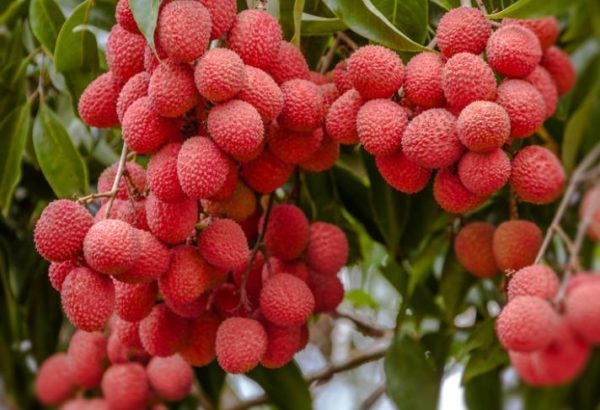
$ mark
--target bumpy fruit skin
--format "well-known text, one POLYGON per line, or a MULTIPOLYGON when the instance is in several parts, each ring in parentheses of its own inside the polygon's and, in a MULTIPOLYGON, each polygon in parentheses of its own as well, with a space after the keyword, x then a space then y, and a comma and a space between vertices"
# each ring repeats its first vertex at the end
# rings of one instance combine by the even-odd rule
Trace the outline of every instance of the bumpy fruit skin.
POLYGON ((495 275, 498 271, 494 258, 492 245, 495 229, 494 225, 484 222, 473 222, 464 226, 458 233, 454 241, 454 249, 458 260, 463 267, 475 276, 483 278, 495 275))
POLYGON ((529 75, 540 61, 542 56, 542 50, 539 40, 532 31, 527 28, 516 25, 508 25, 498 28, 490 37, 486 49, 486 54, 488 62, 495 71, 507 77, 522 78, 529 75))
MULTIPOLYGON (((148 74, 152 74, 155 69, 159 64, 161 60, 162 61, 168 58, 168 56, 157 41, 155 42, 155 51, 151 48, 149 44, 146 45, 144 56, 144 68, 148 74)), ((155 35, 155 41, 156 37, 155 35)))
POLYGON ((311 131, 320 126, 325 113, 323 99, 317 86, 309 80, 295 79, 285 82, 281 86, 284 102, 282 109, 278 117, 278 121, 281 126, 294 130, 301 131, 311 131))
POLYGON ((301 341, 301 327, 281 327, 266 322, 265 329, 267 333, 268 343, 266 352, 260 362, 264 367, 272 369, 282 367, 293 359, 294 355, 299 349, 301 341))
POLYGON ((459 139, 469 150, 480 153, 489 152, 501 147, 507 142, 510 135, 511 125, 509 116, 505 109, 500 105, 496 103, 488 101, 475 101, 465 107, 459 114, 456 124, 459 139))
POLYGON ((315 306, 315 302, 314 297, 306 283, 300 279, 290 274, 285 273, 281 273, 271 277, 265 281, 260 296, 260 305, 261 311, 267 320, 279 326, 298 326, 304 323, 313 311, 315 306))
POLYGON ((208 47, 212 27, 211 18, 209 12, 200 2, 194 1, 189 2, 183 1, 174 1, 167 4, 161 11, 157 23, 156 31, 158 42, 169 57, 176 61, 183 62, 190 62, 201 56, 208 47))
POLYGON ((153 72, 149 82, 148 93, 153 109, 160 115, 164 117, 179 117, 194 107, 198 99, 198 93, 195 86, 193 69, 188 65, 167 60, 160 63, 153 72))
POLYGON ((588 211, 593 212, 591 216, 590 223, 587 231, 587 235, 596 242, 600 241, 600 207, 596 206, 595 210, 589 210, 589 207, 596 203, 598 197, 600 197, 600 188, 595 188, 586 192, 580 205, 579 212, 579 216, 581 220, 584 220, 588 211))
POLYGON ((69 273, 78 266, 77 259, 71 259, 61 262, 52 262, 49 267, 48 274, 50 282, 54 289, 60 292, 62 288, 62 284, 69 273))
POLYGON ((461 181, 468 190, 479 195, 489 195, 501 189, 508 181, 511 171, 511 166, 509 158, 502 149, 497 149, 488 153, 482 153, 468 152, 463 155, 458 165, 458 174, 461 181))
POLYGON ((293 165, 285 163, 274 155, 269 150, 265 150, 262 154, 255 159, 249 162, 243 163, 241 167, 241 175, 244 180, 251 189, 257 192, 266 194, 272 192, 285 183, 289 178, 293 170, 293 165))
POLYGON ((130 283, 147 283, 157 279, 167 270, 169 262, 169 251, 152 233, 145 231, 138 231, 140 247, 139 256, 132 268, 124 273, 117 276, 118 280, 130 283))
POLYGON ((505 80, 498 88, 498 96, 496 102, 502 106, 507 112, 509 116, 511 124, 511 136, 515 138, 524 138, 530 136, 542 125, 546 115, 546 107, 542 96, 533 85, 523 80, 511 79, 513 80, 505 80))
POLYGON ((311 132, 298 132, 283 128, 274 122, 269 128, 268 144, 271 152, 280 159, 289 164, 297 164, 309 159, 320 147, 324 136, 322 128, 318 128, 311 132))
POLYGON ((139 334, 142 345, 147 352, 153 356, 166 357, 175 354, 187 341, 189 329, 189 324, 187 320, 175 314, 164 304, 156 304, 149 315, 139 323, 139 334))
POLYGON ((78 329, 73 335, 70 341, 67 356, 67 361, 72 380, 77 384, 85 388, 90 389, 99 386, 104 372, 103 361, 106 355, 107 343, 106 337, 101 332, 85 332, 78 329))
POLYGON ((324 275, 315 271, 311 271, 309 275, 308 285, 314 295, 315 303, 314 313, 323 313, 335 311, 344 298, 344 288, 341 281, 337 275, 324 275))
POLYGON ((324 84, 318 85, 319 91, 323 98, 325 110, 328 111, 331 106, 341 95, 334 83, 326 83, 324 84))
POLYGON ((454 213, 458 214, 467 212, 476 208, 486 200, 486 196, 474 194, 463 185, 458 175, 452 167, 447 167, 439 170, 434 179, 433 190, 434 197, 439 206, 444 210, 450 213, 454 213))
POLYGON ((189 303, 176 303, 172 300, 165 299, 165 303, 169 309, 173 311, 177 315, 187 319, 194 319, 205 313, 208 303, 209 295, 208 293, 204 293, 189 303))
POLYGON ((270 66, 277 57, 282 38, 282 33, 280 25, 275 18, 265 11, 261 10, 244 10, 238 14, 234 23, 228 35, 227 40, 229 48, 239 54, 242 59, 246 64, 265 70, 270 66))
POLYGON ((600 313, 600 283, 596 282, 585 283, 585 286, 578 286, 570 291, 567 296, 565 302, 565 310, 566 318, 570 326, 583 338, 590 343, 596 344, 600 342, 600 327, 598 322, 598 318, 600 313))
POLYGON ((552 46, 545 50, 540 64, 550 73, 556 84, 560 96, 566 94, 574 86, 576 78, 576 73, 568 54, 563 51, 557 46, 552 46))
POLYGON ((221 319, 225 319, 240 315, 243 317, 247 317, 245 310, 239 310, 238 307, 240 306, 241 300, 237 286, 231 283, 225 283, 212 292, 209 300, 210 310, 217 315, 221 319))
POLYGON ((322 141, 320 148, 307 160, 303 161, 299 164, 302 169, 307 172, 321 172, 333 167, 339 156, 340 150, 340 144, 329 137, 325 136, 322 141))
POLYGON ((283 95, 280 88, 271 76, 263 70, 250 66, 245 66, 246 77, 246 81, 243 87, 237 96, 237 98, 250 104, 258 111, 264 121, 267 122, 274 120, 279 114, 283 107, 283 95))
POLYGON ((126 321, 135 322, 142 320, 150 313, 154 305, 157 295, 158 290, 156 282, 133 284, 121 282, 118 280, 113 280, 115 291, 115 311, 119 317, 126 321))
POLYGON ((122 86, 121 82, 114 77, 113 73, 109 71, 99 76, 87 86, 80 98, 78 104, 78 111, 81 118, 87 125, 99 128, 109 128, 117 126, 120 118, 117 114, 117 102, 122 86))
POLYGON ((235 190, 237 183, 239 179, 239 174, 238 170, 237 165, 234 161, 228 161, 228 169, 226 178, 225 182, 219 191, 209 198, 217 201, 224 200, 230 198, 233 194, 235 190))
POLYGON ((168 271, 159 278, 159 285, 160 291, 164 298, 176 304, 181 304, 192 303, 206 291, 217 274, 216 269, 210 266, 201 256, 197 248, 187 245, 182 245, 171 250, 170 265, 168 271))
POLYGON ((235 21, 237 10, 237 4, 235 0, 197 0, 206 7, 210 14, 211 20, 211 32, 210 39, 213 40, 219 38, 229 30, 235 21))
MULTIPOLYGON (((116 219, 121 220, 140 230, 150 231, 147 222, 145 204, 145 199, 135 201, 129 200, 122 200, 121 205, 117 209, 116 219)), ((97 222, 98 213, 95 218, 97 222)))
POLYGON ((173 401, 181 400, 190 393, 193 380, 193 372, 191 366, 187 363, 178 355, 174 355, 166 358, 156 357, 151 359, 146 368, 146 372, 150 386, 157 395, 166 400, 173 401))
POLYGON ((175 135, 178 131, 176 124, 173 120, 159 116, 152 107, 152 103, 149 97, 142 97, 135 101, 126 112, 123 118, 122 125, 122 129, 123 139, 129 148, 138 153, 148 153, 158 149, 165 143, 170 136, 175 135))
POLYGON ((426 187, 431 175, 431 170, 420 166, 410 160, 403 154, 402 150, 399 150, 391 155, 383 156, 377 156, 375 159, 377 168, 387 183, 397 190, 403 193, 410 194, 419 192, 426 187))
POLYGON ((212 102, 222 102, 230 99, 240 92, 244 86, 246 81, 246 75, 244 63, 238 54, 228 49, 222 48, 215 48, 205 53, 200 59, 196 65, 194 73, 195 83, 198 90, 203 97, 212 102))
POLYGON ((177 173, 177 157, 182 145, 181 143, 172 143, 166 145, 162 148, 150 158, 147 169, 147 181, 150 189, 156 197, 162 201, 173 203, 182 201, 187 198, 180 185, 177 173))
POLYGON ((221 189, 226 180, 229 167, 229 160, 213 141, 205 137, 194 137, 184 141, 177 158, 177 170, 178 178, 184 193, 191 198, 203 199, 212 197, 221 189))
POLYGON ((344 266, 347 261, 349 251, 348 242, 344 233, 341 229, 332 224, 323 222, 315 222, 310 225, 309 232, 309 239, 305 257, 308 265, 311 269, 325 275, 334 275, 344 266))
POLYGON ((496 79, 492 70, 484 60, 478 56, 473 54, 463 52, 454 55, 446 62, 442 74, 442 87, 448 104, 458 111, 475 101, 480 100, 493 100, 496 96, 496 79))
POLYGON ((596 283, 600 283, 600 275, 597 275, 593 272, 579 272, 572 276, 567 285, 566 292, 567 295, 571 293, 575 289, 583 285, 587 286, 589 284, 596 283))
POLYGON ((107 219, 94 224, 90 229, 85 237, 83 246, 85 259, 89 266, 97 271, 108 274, 119 274, 124 272, 131 268, 135 263, 140 253, 140 246, 138 233, 132 226, 125 222, 113 219, 107 219))
MULTIPOLYGON (((128 176, 136 190, 140 193, 143 193, 146 183, 146 170, 138 164, 134 162, 126 162, 125 166, 128 176)), ((98 192, 110 192, 118 169, 118 164, 114 163, 108 167, 100 174, 97 186, 98 192)), ((126 180, 123 177, 119 182, 118 189, 115 197, 118 199, 129 199, 130 193, 129 195, 130 189, 126 180)))
MULTIPOLYGON (((291 260, 297 258, 305 249, 309 239, 309 228, 308 221, 301 209, 293 205, 284 204, 273 207, 267 225, 264 241, 266 247, 270 255, 285 260, 291 260)), ((259 232, 262 228, 264 223, 264 216, 259 223, 259 232)))
POLYGON ((144 70, 143 62, 146 42, 142 35, 129 32, 117 24, 112 29, 108 37, 106 45, 106 58, 108 66, 115 78, 122 82, 125 82, 134 75, 144 70))
POLYGON ((221 320, 214 314, 210 312, 206 312, 192 321, 190 325, 190 335, 189 342, 178 353, 189 363, 194 366, 204 366, 210 363, 216 357, 215 346, 216 336, 221 320))
POLYGON ((533 85, 541 95, 544 101, 546 109, 546 118, 551 117, 555 112, 558 101, 558 91, 555 83, 548 71, 544 67, 537 65, 530 75, 525 78, 525 80, 533 85))
POLYGON ((520 296, 535 296, 550 300, 554 298, 559 290, 560 284, 559 280, 555 272, 549 267, 542 265, 532 265, 521 269, 511 276, 508 285, 508 295, 509 301, 520 296))
POLYGON ((198 214, 198 206, 196 201, 192 200, 186 200, 175 203, 168 203, 160 201, 152 193, 147 197, 146 206, 148 224, 153 235, 164 242, 171 244, 176 244, 182 242, 193 233, 198 214))
POLYGON ((132 33, 140 34, 140 31, 135 20, 131 9, 129 6, 128 0, 119 0, 117 3, 115 13, 115 18, 118 24, 126 30, 132 33))
POLYGON ((558 314, 548 302, 541 298, 533 296, 521 296, 513 299, 505 306, 496 321, 496 332, 499 340, 503 347, 509 350, 524 352, 529 352, 544 348, 549 345, 556 336, 559 329, 560 318, 558 314))
POLYGON ((325 125, 328 135, 334 140, 342 144, 356 144, 359 140, 356 129, 357 115, 364 103, 364 101, 359 92, 352 88, 341 95, 331 106, 327 113, 325 125))
MULTIPOLYGON (((134 102, 139 98, 147 96, 148 92, 148 87, 150 80, 149 74, 145 72, 140 72, 131 77, 125 84, 120 91, 116 103, 116 111, 119 123, 120 121, 121 123, 127 110, 131 105, 134 102)), ((127 0, 120 0, 123 2, 127 2, 127 0)), ((81 114, 83 119, 83 115, 81 114)))
POLYGON ((64 312, 73 325, 82 330, 90 332, 102 329, 109 318, 113 311, 115 300, 114 288, 111 280, 108 276, 97 273, 86 267, 80 267, 75 269, 68 275, 63 284, 61 292, 61 301, 64 312))
POLYGON ((538 204, 547 204, 552 202, 560 196, 564 187, 565 175, 563 167, 556 155, 546 148, 534 145, 528 146, 519 151, 512 162, 512 171, 510 179, 510 184, 517 194, 523 201, 538 204))
POLYGON ((256 320, 238 317, 234 317, 225 320, 220 326, 217 332, 216 341, 216 353, 219 364, 226 372, 236 374, 245 373, 249 371, 259 364, 266 351, 268 342, 266 331, 262 325, 256 320))
POLYGON ((502 26, 507 25, 518 25, 529 29, 535 34, 540 42, 542 48, 545 49, 549 47, 555 43, 560 33, 560 31, 557 19, 553 16, 546 17, 535 19, 515 19, 505 18, 502 22, 502 26))
POLYGON ((287 273, 292 275, 300 279, 305 282, 308 280, 309 272, 308 266, 303 259, 297 259, 290 261, 284 261, 278 258, 269 258, 269 262, 270 266, 266 264, 264 265, 262 271, 263 277, 267 277, 271 274, 287 273))
POLYGON ((281 41, 277 55, 268 68, 268 71, 276 82, 280 84, 293 79, 299 79, 310 80, 309 68, 305 58, 299 49, 291 43, 286 41, 281 41))
MULTIPOLYGON (((257 306, 259 302, 260 292, 262 288, 264 272, 266 266, 263 254, 259 253, 255 257, 249 270, 245 285, 247 295, 253 306, 257 306)), ((243 279, 248 265, 240 266, 240 267, 232 272, 233 284, 235 285, 233 289, 237 294, 241 288, 243 279)), ((222 287, 221 290, 224 294, 229 291, 222 287)), ((269 258, 269 261, 276 259, 274 258, 269 258)), ((271 272, 275 273, 274 267, 271 272)))
POLYGON ((364 99, 385 98, 389 98, 402 86, 404 79, 404 66, 398 55, 392 51, 384 47, 375 45, 369 45, 360 48, 352 54, 348 62, 348 72, 354 88, 357 90, 364 99))
POLYGON ((75 388, 68 365, 67 355, 64 353, 55 353, 44 361, 36 376, 35 385, 35 393, 38 400, 44 404, 49 405, 53 405, 61 403, 71 396, 75 388))
POLYGON ((262 119, 257 110, 250 104, 244 101, 238 100, 232 100, 216 106, 211 109, 208 115, 208 131, 211 137, 218 146, 225 152, 240 161, 248 161, 257 157, 261 152, 265 131, 262 119))
POLYGON ((111 409, 118 410, 125 410, 142 409, 149 394, 149 388, 146 373, 143 367, 139 363, 113 364, 105 373, 102 380, 102 392, 111 409))
POLYGON ((511 220, 502 223, 498 226, 494 235, 493 247, 495 260, 500 270, 504 271, 509 270, 518 270, 530 265, 534 262, 542 241, 542 233, 538 226, 529 221, 523 220, 511 220))
POLYGON ((210 215, 223 218, 228 218, 238 222, 242 222, 252 215, 256 209, 256 196, 247 186, 244 182, 238 180, 233 193, 230 197, 222 201, 208 200, 204 200, 201 202, 203 210, 210 215))
POLYGON ((406 128, 402 140, 402 149, 407 158, 419 165, 426 168, 441 168, 452 164, 459 159, 464 149, 458 138, 455 118, 451 113, 444 109, 435 108, 425 111, 413 118, 406 128))
POLYGON ((332 71, 333 80, 341 95, 353 87, 351 79, 347 69, 347 60, 340 60, 336 65, 332 71))
POLYGON ((214 219, 207 227, 202 230, 199 240, 199 247, 201 255, 212 265, 227 270, 235 269, 244 264, 248 261, 250 254, 248 247, 248 242, 242 229, 235 221, 228 219, 214 219))
POLYGON ((441 59, 437 54, 429 52, 416 54, 406 65, 406 74, 404 82, 404 86, 405 94, 412 103, 424 108, 432 108, 444 106, 445 99, 441 83, 442 72, 444 65, 441 59))
POLYGON ((36 224, 34 232, 34 239, 36 248, 39 254, 47 260, 59 262, 74 258, 81 252, 83 245, 83 241, 93 222, 93 218, 85 208, 75 202, 64 199, 60 199, 52 202, 45 208, 36 224))
POLYGON ((448 58, 458 53, 465 52, 475 54, 479 54, 483 51, 492 32, 490 23, 485 17, 481 11, 476 8, 459 7, 451 10, 442 16, 436 31, 437 44, 443 55, 448 58))
POLYGON ((400 148, 404 131, 408 123, 408 118, 404 109, 394 102, 386 99, 374 99, 366 102, 359 111, 356 118, 356 128, 359 139, 365 149, 370 153, 376 156, 381 155, 389 155, 396 151, 400 148))

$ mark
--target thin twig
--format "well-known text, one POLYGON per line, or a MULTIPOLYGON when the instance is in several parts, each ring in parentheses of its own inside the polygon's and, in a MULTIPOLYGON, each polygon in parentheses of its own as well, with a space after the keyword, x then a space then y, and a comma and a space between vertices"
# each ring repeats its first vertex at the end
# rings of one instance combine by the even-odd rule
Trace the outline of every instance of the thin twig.
POLYGON ((478 7, 481 11, 483 14, 487 14, 487 11, 485 6, 482 0, 476 0, 478 7))
POLYGON ((430 42, 426 45, 427 48, 432 49, 437 45, 437 37, 433 37, 430 42))
POLYGON ((509 193, 509 208, 510 220, 514 220, 519 218, 518 206, 517 201, 517 197, 515 192, 513 188, 511 186, 509 193))
POLYGON ((387 389, 386 385, 384 383, 373 391, 363 402, 359 408, 361 410, 368 410, 372 408, 385 393, 387 389))
POLYGON ((569 236, 560 225, 559 225, 555 227, 556 232, 563 242, 567 249, 570 255, 571 254, 572 254, 574 250, 574 245, 572 240, 569 236))
POLYGON ((378 328, 371 325, 362 319, 359 318, 350 313, 346 312, 339 311, 333 312, 330 315, 335 318, 339 318, 348 320, 354 323, 357 329, 361 332, 370 336, 377 337, 383 337, 391 334, 392 330, 378 328))
POLYGON ((111 190, 106 192, 97 193, 93 193, 76 199, 81 204, 86 204, 92 202, 97 199, 104 198, 109 198, 112 194, 111 190))
POLYGON ((341 40, 340 36, 336 36, 334 42, 328 51, 326 55, 322 57, 319 63, 318 71, 323 75, 328 70, 332 62, 341 40))
POLYGON ((461 7, 472 7, 471 0, 460 0, 461 7))
POLYGON ((351 48, 356 51, 359 47, 357 43, 345 33, 343 32, 338 32, 337 35, 339 38, 351 48))
POLYGON ((117 193, 119 188, 120 181, 124 171, 127 158, 127 145, 123 141, 123 146, 118 165, 117 171, 113 183, 110 194, 109 200, 107 204, 104 217, 108 218, 117 193))

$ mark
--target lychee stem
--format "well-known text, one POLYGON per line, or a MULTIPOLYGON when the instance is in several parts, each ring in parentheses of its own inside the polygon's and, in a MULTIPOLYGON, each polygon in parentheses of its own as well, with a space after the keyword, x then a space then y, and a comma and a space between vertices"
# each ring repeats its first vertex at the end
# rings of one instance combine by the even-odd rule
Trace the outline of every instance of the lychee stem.
POLYGON ((127 158, 127 154, 128 150, 127 145, 123 141, 123 146, 119 161, 117 170, 110 193, 109 201, 108 202, 105 213, 105 218, 108 218, 118 190, 121 178, 125 169, 125 165, 127 158))
POLYGON ((341 40, 340 36, 335 36, 334 42, 328 51, 326 55, 322 57, 318 64, 317 70, 323 75, 329 68, 332 62, 338 47, 341 40))
POLYGON ((472 5, 471 0, 460 0, 461 7, 472 7, 472 5))
POLYGON ((510 219, 513 220, 518 219, 519 217, 517 201, 516 193, 514 191, 511 186, 511 188, 509 194, 509 209, 510 219))
MULTIPOLYGON (((238 310, 243 305, 248 311, 251 305, 247 295, 246 286, 249 274, 256 256, 263 246, 264 239, 275 197, 273 192, 269 197, 268 204, 265 213, 263 223, 260 229, 259 235, 253 248, 247 265, 242 277, 240 285, 240 304, 237 309, 238 310)), ((264 259, 267 259, 266 255, 264 259)))

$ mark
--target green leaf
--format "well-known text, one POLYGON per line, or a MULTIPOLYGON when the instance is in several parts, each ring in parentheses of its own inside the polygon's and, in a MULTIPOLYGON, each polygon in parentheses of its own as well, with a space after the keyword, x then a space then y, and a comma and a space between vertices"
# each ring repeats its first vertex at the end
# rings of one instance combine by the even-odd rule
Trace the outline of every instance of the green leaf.
POLYGON ((329 35, 337 32, 346 30, 347 26, 337 17, 329 18, 317 16, 311 14, 303 13, 302 18, 301 32, 302 36, 314 36, 329 35))
POLYGON ((425 248, 412 260, 410 271, 411 274, 408 289, 408 295, 411 295, 417 285, 422 282, 432 273, 435 262, 441 257, 442 257, 448 244, 447 234, 445 232, 441 232, 429 242, 425 248))
POLYGON ((61 27, 65 21, 63 14, 55 0, 31 0, 29 12, 29 20, 32 32, 46 51, 50 53, 54 52, 56 41, 60 31, 61 27))
POLYGON ((0 124, 0 158, 0 207, 6 215, 11 205, 13 193, 21 177, 21 161, 30 129, 30 103, 26 103, 13 110, 0 124))
POLYGON ((398 29, 410 38, 419 43, 424 42, 427 36, 428 18, 428 14, 429 0, 371 0, 374 6, 398 29))
POLYGON ((74 146, 59 118, 48 106, 42 104, 38 112, 33 131, 33 141, 36 155, 43 174, 57 196, 63 198, 69 198, 76 194, 86 194, 88 190, 88 177, 87 168, 83 160, 74 146))
POLYGON ((465 401, 469 410, 501 410, 502 406, 502 391, 499 371, 491 371, 471 379, 464 388, 464 393, 465 401))
POLYGON ((472 351, 476 349, 483 348, 488 348, 495 343, 495 321, 492 319, 488 319, 479 323, 475 328, 467 341, 464 346, 463 351, 465 355, 472 351))
POLYGON ((9 7, 0 15, 0 27, 10 22, 17 21, 21 14, 25 14, 27 9, 27 0, 19 0, 11 3, 9 7))
POLYGON ((561 0, 519 0, 506 8, 496 13, 487 16, 492 19, 499 19, 507 17, 516 18, 530 18, 541 17, 549 15, 559 15, 565 12, 575 4, 573 2, 561 0))
POLYGON ((396 28, 373 4, 370 0, 323 0, 324 2, 338 18, 352 30, 358 34, 374 42, 379 43, 394 50, 419 52, 427 50, 427 48, 412 40, 405 34, 396 28))
POLYGON ((214 359, 210 364, 202 367, 198 367, 194 368, 194 372, 203 392, 210 402, 216 407, 218 407, 222 390, 225 383, 226 374, 214 359))
POLYGON ((508 363, 508 354, 499 343, 494 343, 489 349, 480 349, 473 351, 465 367, 462 378, 462 383, 466 384, 475 377, 484 374, 508 363))
POLYGON ((475 282, 474 277, 463 268, 457 260, 453 250, 445 258, 440 285, 440 292, 444 300, 445 308, 446 321, 451 324, 454 318, 459 312, 466 294, 470 287, 475 282))
POLYGON ((282 367, 277 369, 267 369, 260 366, 249 372, 247 376, 257 382, 265 391, 268 397, 277 408, 283 410, 307 410, 312 409, 312 402, 310 392, 307 384, 299 368, 296 363, 293 361, 282 367))
POLYGON ((366 307, 374 309, 378 309, 379 305, 373 298, 372 296, 362 289, 357 288, 346 292, 344 298, 352 303, 354 307, 359 308, 366 307))
POLYGON ((138 27, 153 50, 155 50, 154 37, 158 16, 160 0, 129 0, 129 4, 138 27))
POLYGON ((282 27, 284 38, 288 40, 297 47, 300 47, 301 30, 301 26, 303 15, 305 0, 289 0, 280 2, 280 8, 279 12, 280 16, 280 22, 282 27))
POLYGON ((559 410, 565 408, 565 404, 569 391, 569 386, 556 387, 551 389, 547 388, 546 389, 529 387, 525 388, 524 397, 524 403, 523 408, 530 410, 559 410))
POLYGON ((76 7, 63 25, 57 38, 54 56, 54 63, 56 71, 64 73, 76 70, 91 71, 97 70, 99 66, 98 52, 95 35, 82 26, 88 24, 89 17, 93 2, 88 0, 76 7))
POLYGON ((385 357, 384 366, 386 376, 387 392, 388 396, 400 409, 413 410, 435 410, 437 406, 440 384, 433 358, 429 356, 418 342, 407 336, 397 336, 393 341, 385 357))

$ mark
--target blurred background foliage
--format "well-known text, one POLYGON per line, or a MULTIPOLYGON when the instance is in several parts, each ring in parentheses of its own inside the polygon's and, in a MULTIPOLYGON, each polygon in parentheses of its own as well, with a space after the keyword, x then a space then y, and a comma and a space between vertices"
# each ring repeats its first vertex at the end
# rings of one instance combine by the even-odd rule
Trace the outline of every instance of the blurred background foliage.
MULTIPOLYGON (((384 330, 375 335, 345 319, 323 318, 311 326, 311 347, 299 355, 297 362, 274 372, 259 368, 246 377, 227 378, 215 364, 195 371, 202 392, 181 403, 173 403, 173 408, 195 408, 201 396, 204 408, 220 408, 258 393, 257 404, 269 400, 274 407, 285 409, 377 407, 407 409, 461 408, 494 410, 504 408, 598 410, 600 394, 600 352, 596 351, 584 374, 572 385, 554 389, 535 389, 519 384, 514 374, 506 370, 509 360, 494 337, 493 318, 505 302, 500 277, 477 281, 458 264, 450 247, 452 234, 464 220, 486 220, 496 224, 509 218, 508 192, 502 191, 476 211, 457 219, 441 211, 434 202, 430 189, 411 197, 394 191, 378 176, 373 158, 356 147, 344 147, 340 161, 330 172, 303 175, 300 202, 311 219, 331 221, 343 227, 351 241, 351 265, 342 273, 347 293, 343 309, 384 330), (373 357, 376 361, 347 375, 306 380, 306 373, 330 370, 340 360, 350 357, 359 348, 378 346, 384 344, 373 357), (460 379, 459 395, 444 395, 451 377, 460 379)), ((77 118, 76 103, 87 83, 107 69, 103 50, 107 35, 114 22, 115 0, 0 0, 0 391, 0 408, 37 408, 31 385, 39 362, 61 348, 72 330, 62 317, 59 298, 46 279, 47 264, 34 251, 31 229, 44 206, 55 197, 71 197, 92 192, 101 169, 116 161, 121 137, 118 130, 89 129, 77 118)), ((405 61, 431 41, 441 14, 461 4, 456 0, 268 0, 267 9, 280 19, 286 39, 301 47, 312 69, 322 68, 326 59, 330 68, 350 54, 352 44, 378 43, 398 51, 405 61)), ((578 73, 577 87, 561 100, 557 113, 533 139, 558 153, 569 172, 597 141, 600 122, 600 2, 596 0, 483 0, 490 18, 556 16, 562 25, 559 44, 571 54, 578 73)), ((159 0, 129 0, 143 23, 143 31, 150 39, 159 0)), ((557 204, 542 207, 519 204, 520 215, 547 229, 557 204)), ((585 244, 582 260, 586 268, 598 268, 600 253, 590 242, 585 244)), ((546 257, 558 270, 566 261, 566 251, 556 241, 546 257)), ((577 223, 576 206, 571 207, 563 227, 572 233, 577 223)), ((253 5, 254 0, 237 0, 240 10, 253 5)))

